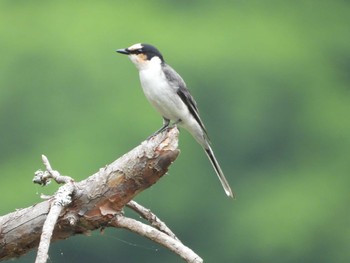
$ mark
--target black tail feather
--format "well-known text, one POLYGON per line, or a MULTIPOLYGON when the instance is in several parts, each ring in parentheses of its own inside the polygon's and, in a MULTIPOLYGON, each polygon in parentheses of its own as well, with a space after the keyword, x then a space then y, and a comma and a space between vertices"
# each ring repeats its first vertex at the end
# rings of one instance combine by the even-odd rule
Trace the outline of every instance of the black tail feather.
POLYGON ((210 146, 207 147, 209 148, 205 148, 205 151, 216 173, 224 189, 226 194, 230 197, 234 198, 235 200, 235 195, 233 191, 232 191, 228 182, 223 173, 219 164, 216 159, 214 154, 210 146))

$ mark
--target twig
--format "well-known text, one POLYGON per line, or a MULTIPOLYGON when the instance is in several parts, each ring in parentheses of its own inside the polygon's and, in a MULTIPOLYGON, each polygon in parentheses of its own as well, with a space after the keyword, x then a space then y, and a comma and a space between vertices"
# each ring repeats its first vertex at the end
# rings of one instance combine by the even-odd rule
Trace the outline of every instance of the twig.
POLYGON ((127 229, 138 234, 147 238, 163 246, 172 251, 181 257, 187 262, 192 263, 202 263, 203 259, 201 258, 194 252, 189 248, 184 245, 179 241, 164 233, 158 230, 151 226, 145 224, 134 219, 125 217, 122 215, 117 215, 110 223, 111 226, 127 229))
POLYGON ((37 170, 33 179, 33 182, 44 186, 50 183, 50 181, 51 177, 53 179, 59 184, 69 183, 74 181, 71 177, 67 176, 63 176, 57 171, 52 169, 52 168, 48 159, 45 155, 42 155, 42 159, 44 166, 45 164, 46 171, 37 170))
POLYGON ((146 208, 139 204, 135 201, 131 200, 130 202, 125 205, 130 208, 140 215, 140 216, 148 221, 154 227, 171 237, 180 242, 181 242, 176 236, 167 226, 164 222, 159 219, 156 215, 151 212, 151 210, 146 208))
POLYGON ((75 189, 74 183, 73 179, 67 176, 61 176, 59 172, 55 170, 53 170, 46 156, 42 154, 42 159, 44 164, 47 170, 42 174, 41 178, 36 178, 38 175, 37 171, 35 174, 34 182, 45 185, 48 183, 48 179, 52 178, 58 183, 65 183, 65 185, 61 186, 54 196, 50 208, 50 210, 44 223, 41 236, 36 259, 35 263, 46 263, 48 256, 48 252, 52 236, 57 220, 63 208, 71 203, 71 197, 75 189))

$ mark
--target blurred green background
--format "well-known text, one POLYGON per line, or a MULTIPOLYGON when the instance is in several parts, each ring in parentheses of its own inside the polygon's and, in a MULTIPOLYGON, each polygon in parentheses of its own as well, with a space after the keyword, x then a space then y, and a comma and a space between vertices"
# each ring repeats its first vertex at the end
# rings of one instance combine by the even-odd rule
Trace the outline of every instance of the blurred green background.
MULTIPOLYGON (((116 49, 140 42, 154 44, 161 50, 167 62, 183 76, 198 103, 219 160, 237 196, 236 202, 226 198, 217 178, 202 150, 186 131, 181 131, 180 142, 181 154, 166 176, 152 188, 139 195, 136 200, 156 213, 179 237, 182 241, 208 262, 350 262, 350 159, 350 4, 346 1, 132 1, 2 1, 0 5, 0 191, 2 199, 0 209, 1 215, 40 201, 40 193, 51 194, 58 188, 55 184, 42 188, 31 183, 33 172, 42 167, 40 155, 46 154, 54 168, 80 181, 137 145, 161 126, 162 121, 143 96, 136 69, 126 57, 115 53, 116 49)), ((98 232, 54 243, 50 250, 50 262, 182 262, 180 258, 144 238, 123 230, 107 229, 103 235, 98 232)), ((34 251, 15 262, 34 262, 34 251)))

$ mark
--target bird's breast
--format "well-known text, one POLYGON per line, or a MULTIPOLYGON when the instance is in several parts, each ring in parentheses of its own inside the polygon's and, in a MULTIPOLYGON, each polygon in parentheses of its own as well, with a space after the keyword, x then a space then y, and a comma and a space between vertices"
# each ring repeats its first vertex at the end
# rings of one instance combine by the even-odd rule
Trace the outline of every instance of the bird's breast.
POLYGON ((146 96, 149 100, 151 100, 160 99, 161 97, 168 96, 169 91, 167 87, 168 85, 167 83, 164 75, 162 75, 162 72, 153 70, 142 70, 144 71, 140 71, 140 77, 141 85, 146 96))
POLYGON ((177 120, 182 118, 188 111, 187 107, 184 104, 176 92, 177 88, 170 85, 167 80, 164 74, 161 70, 155 70, 149 69, 147 70, 141 70, 139 74, 142 88, 145 95, 152 105, 162 116, 167 118, 171 120, 177 120))

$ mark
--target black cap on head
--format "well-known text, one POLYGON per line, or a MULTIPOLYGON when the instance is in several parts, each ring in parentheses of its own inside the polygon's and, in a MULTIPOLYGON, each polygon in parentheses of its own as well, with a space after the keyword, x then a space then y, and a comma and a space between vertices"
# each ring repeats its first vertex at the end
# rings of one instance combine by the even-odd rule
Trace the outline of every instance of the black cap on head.
POLYGON ((141 45, 142 47, 140 51, 147 56, 148 61, 149 60, 156 56, 157 56, 162 60, 160 61, 164 61, 163 57, 159 50, 155 47, 149 44, 142 43, 141 45))

